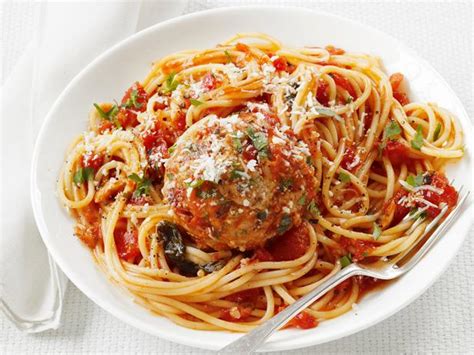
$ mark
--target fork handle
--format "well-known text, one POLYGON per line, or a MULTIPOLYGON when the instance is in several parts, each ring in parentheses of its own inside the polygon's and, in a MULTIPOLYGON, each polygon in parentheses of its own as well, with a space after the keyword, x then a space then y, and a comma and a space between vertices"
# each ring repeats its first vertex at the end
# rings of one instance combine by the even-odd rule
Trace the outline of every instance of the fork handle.
POLYGON ((363 274, 363 270, 354 264, 350 264, 326 280, 307 294, 264 323, 245 335, 218 351, 218 354, 236 353, 237 354, 248 354, 258 349, 262 343, 264 343, 268 337, 291 320, 295 316, 317 300, 317 299, 336 286, 352 276, 363 274))

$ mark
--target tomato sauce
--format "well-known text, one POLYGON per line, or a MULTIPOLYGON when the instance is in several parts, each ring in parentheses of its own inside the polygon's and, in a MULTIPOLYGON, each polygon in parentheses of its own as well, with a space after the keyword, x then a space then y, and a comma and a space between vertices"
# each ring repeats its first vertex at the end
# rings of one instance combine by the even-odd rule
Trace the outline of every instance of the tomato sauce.
POLYGON ((124 128, 137 126, 138 122, 137 117, 137 112, 142 112, 146 110, 146 106, 148 99, 148 95, 142 86, 136 81, 126 92, 121 102, 122 106, 117 115, 117 120, 120 124, 124 128))
POLYGON ((369 252, 375 248, 376 244, 369 241, 355 239, 343 237, 340 237, 339 243, 345 251, 344 254, 350 253, 353 261, 357 262, 362 260, 368 256, 369 252))
POLYGON ((344 77, 343 76, 336 73, 331 73, 330 75, 333 79, 335 81, 336 85, 344 89, 354 98, 356 97, 356 93, 354 89, 350 83, 349 80, 344 77))
POLYGON ((318 79, 317 84, 316 95, 315 95, 318 102, 322 104, 324 106, 329 106, 329 86, 324 80, 318 79))
MULTIPOLYGON (((434 172, 424 178, 429 180, 429 184, 433 186, 442 190, 441 194, 428 190, 423 190, 423 198, 429 201, 438 206, 442 203, 446 203, 450 209, 454 208, 456 204, 458 199, 458 195, 455 189, 449 183, 446 177, 442 173, 434 172)), ((434 218, 440 213, 440 209, 433 207, 428 207, 427 212, 429 217, 434 218)), ((420 203, 420 207, 423 207, 424 204, 420 203)))
MULTIPOLYGON (((309 329, 317 327, 319 323, 316 318, 312 316, 306 312, 303 311, 297 315, 286 324, 284 328, 290 328, 309 329)), ((277 307, 276 313, 278 313, 284 310, 287 306, 288 305, 285 305, 277 307)))
POLYGON ((357 153, 355 148, 352 144, 345 149, 345 150, 342 161, 341 162, 341 167, 342 167, 347 170, 352 172, 356 170, 357 168, 361 163, 360 158, 358 162, 356 159, 357 153))
POLYGON ((398 141, 394 140, 388 140, 383 150, 383 155, 387 157, 391 162, 395 166, 399 166, 410 161, 409 153, 409 149, 402 143, 398 141))
POLYGON ((138 234, 137 230, 127 231, 127 223, 126 219, 119 219, 115 228, 114 233, 114 238, 118 254, 120 258, 128 262, 137 264, 141 258, 141 254, 138 245, 138 234))
POLYGON ((404 78, 403 74, 399 73, 395 73, 390 76, 389 80, 392 87, 393 95, 396 100, 400 102, 401 105, 405 105, 409 103, 410 102, 407 95, 406 94, 400 87, 404 79, 404 78))

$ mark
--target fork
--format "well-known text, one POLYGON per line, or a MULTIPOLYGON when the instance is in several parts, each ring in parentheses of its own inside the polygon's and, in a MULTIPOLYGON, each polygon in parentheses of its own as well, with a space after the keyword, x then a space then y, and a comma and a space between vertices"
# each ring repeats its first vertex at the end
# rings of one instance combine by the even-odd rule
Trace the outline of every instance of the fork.
MULTIPOLYGON (((366 276, 384 280, 388 280, 398 278, 412 269, 423 257, 439 239, 460 213, 461 207, 469 195, 470 191, 465 192, 461 197, 463 186, 460 187, 459 192, 460 199, 458 205, 454 208, 446 219, 441 223, 436 231, 431 235, 417 252, 410 258, 404 264, 400 265, 400 261, 404 260, 414 249, 438 223, 448 211, 448 205, 442 206, 439 214, 426 227, 423 233, 408 250, 394 258, 385 262, 380 262, 370 266, 353 263, 345 267, 304 296, 264 323, 218 351, 218 354, 226 354, 230 353, 241 354, 249 354, 257 350, 265 341, 269 337, 277 330, 281 327, 327 292, 350 277, 357 276, 366 276)), ((410 228, 412 230, 422 222, 418 217, 410 228)), ((405 219, 411 218, 408 214, 405 219)), ((340 264, 340 260, 336 263, 340 264)))

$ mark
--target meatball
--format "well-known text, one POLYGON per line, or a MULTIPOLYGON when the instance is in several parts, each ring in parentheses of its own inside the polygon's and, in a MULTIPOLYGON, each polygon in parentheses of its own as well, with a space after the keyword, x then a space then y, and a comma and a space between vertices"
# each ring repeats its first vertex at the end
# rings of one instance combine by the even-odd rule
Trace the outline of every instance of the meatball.
POLYGON ((306 207, 315 197, 316 189, 314 168, 311 164, 310 153, 305 143, 297 139, 289 127, 280 125, 274 118, 260 112, 255 113, 244 112, 223 118, 212 115, 206 116, 187 130, 178 140, 165 166, 166 170, 163 191, 164 198, 171 206, 179 224, 189 233, 199 247, 217 250, 238 249, 242 251, 254 249, 263 246, 268 239, 284 233, 292 227, 300 224, 305 213, 306 207))

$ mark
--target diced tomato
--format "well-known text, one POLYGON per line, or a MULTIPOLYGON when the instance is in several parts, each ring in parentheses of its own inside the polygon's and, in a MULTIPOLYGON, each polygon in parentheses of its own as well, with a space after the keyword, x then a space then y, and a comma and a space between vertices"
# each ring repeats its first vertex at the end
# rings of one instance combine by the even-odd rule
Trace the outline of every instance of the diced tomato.
POLYGON ((101 134, 103 134, 105 131, 110 130, 114 127, 114 124, 112 122, 105 120, 101 123, 101 124, 98 129, 98 132, 101 134))
POLYGON ((340 48, 334 47, 333 45, 329 45, 324 48, 332 55, 341 55, 345 53, 345 50, 340 48))
POLYGON ((163 103, 156 102, 153 104, 153 108, 156 112, 158 110, 162 110, 166 108, 167 106, 167 105, 163 103))
POLYGON ((97 154, 87 153, 82 155, 82 166, 87 168, 88 167, 93 168, 95 172, 96 171, 102 166, 104 161, 104 156, 101 154, 97 154))
POLYGON ((136 230, 131 231, 127 231, 125 219, 120 219, 117 223, 116 227, 114 231, 114 238, 118 254, 120 258, 128 262, 133 263, 137 263, 141 254, 138 245, 138 234, 136 230))
POLYGON ((376 247, 376 244, 368 241, 361 240, 343 237, 341 237, 339 242, 344 249, 352 255, 352 261, 359 261, 367 257, 369 252, 376 247))
POLYGON ((389 80, 392 87, 393 95, 396 100, 400 102, 401 105, 405 105, 409 103, 410 102, 405 92, 400 87, 404 79, 404 78, 403 74, 399 73, 395 73, 390 76, 389 80))
POLYGON ((164 131, 157 125, 154 128, 144 131, 141 135, 142 140, 145 147, 148 150, 154 147, 159 146, 165 146, 167 149, 169 143, 164 131))
POLYGON ((285 261, 297 259, 305 254, 309 246, 309 235, 306 226, 302 225, 292 228, 292 229, 280 236, 278 236, 271 240, 266 249, 272 256, 275 261, 285 261))
MULTIPOLYGON (((287 323, 285 327, 288 328, 311 329, 317 327, 319 323, 316 318, 312 316, 306 312, 303 311, 297 315, 287 323)), ((283 305, 285 306, 279 306, 277 309, 277 313, 278 313, 284 310, 287 306, 288 305, 283 305)))
POLYGON ((391 161, 392 165, 396 166, 400 166, 404 163, 408 163, 410 159, 409 154, 409 149, 402 143, 398 141, 394 140, 388 140, 383 150, 383 155, 387 157, 391 161))
POLYGON ((129 127, 133 127, 138 124, 136 112, 142 112, 146 110, 146 106, 148 99, 148 95, 142 86, 137 82, 136 82, 126 91, 124 96, 121 101, 122 107, 117 115, 117 119, 121 126, 125 128, 129 127))
POLYGON ((242 155, 245 160, 248 161, 252 160, 253 159, 255 160, 257 157, 257 151, 255 147, 251 144, 248 145, 248 146, 244 148, 242 155))
POLYGON ((328 106, 329 104, 329 89, 328 91, 329 86, 324 80, 318 79, 317 84, 318 84, 316 92, 316 100, 324 106, 328 106))
POLYGON ((212 73, 207 73, 204 77, 202 81, 202 86, 206 91, 210 91, 216 88, 217 81, 215 77, 212 73))
POLYGON ((95 225, 85 227, 81 226, 76 226, 74 230, 77 237, 90 248, 92 249, 96 246, 98 242, 102 237, 100 228, 99 224, 95 224, 95 225))
POLYGON ((354 99, 356 97, 356 93, 354 89, 350 83, 348 79, 347 79, 341 75, 336 73, 331 73, 330 75, 334 80, 337 86, 339 86, 346 90, 354 99))
MULTIPOLYGON (((446 203, 452 209, 456 204, 458 199, 458 195, 456 190, 449 183, 446 177, 441 173, 437 172, 433 172, 427 177, 430 181, 430 185, 443 190, 441 194, 428 190, 423 190, 423 198, 429 201, 438 206, 442 203, 446 203)), ((440 208, 430 207, 427 210, 428 215, 432 218, 436 217, 440 213, 440 208)), ((424 203, 420 203, 420 207, 423 207, 424 203)))
POLYGON ((219 317, 220 319, 232 322, 245 320, 251 315, 252 309, 251 307, 238 305, 229 309, 227 309, 221 310, 219 317))
POLYGON ((254 289, 250 289, 231 294, 231 295, 225 297, 226 300, 234 302, 241 304, 244 304, 255 303, 258 297, 260 296, 261 292, 261 288, 252 288, 254 289))
POLYGON ((186 117, 185 113, 181 112, 179 112, 176 119, 175 123, 175 127, 181 132, 185 132, 184 131, 186 128, 186 117))
POLYGON ((368 292, 372 290, 381 284, 381 280, 372 277, 362 276, 361 276, 356 278, 358 283, 359 283, 360 291, 364 293, 368 292))
POLYGON ((270 254, 267 250, 263 248, 259 248, 254 251, 254 254, 251 259, 252 261, 254 260, 262 262, 270 261, 274 261, 272 254, 270 254))
POLYGON ((288 63, 286 58, 284 57, 279 57, 273 61, 273 66, 275 67, 276 71, 287 71, 288 67, 288 63))
POLYGON ((357 158, 357 153, 355 148, 352 144, 345 149, 345 150, 342 161, 341 162, 341 167, 352 172, 356 170, 356 169, 361 163, 360 159, 356 160, 357 158))
POLYGON ((385 202, 382 208, 381 224, 383 228, 385 228, 398 223, 409 213, 410 209, 407 207, 399 203, 399 200, 403 197, 408 195, 407 191, 403 189, 399 189, 392 198, 385 202))

